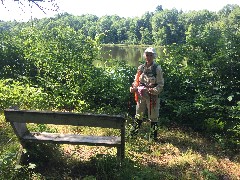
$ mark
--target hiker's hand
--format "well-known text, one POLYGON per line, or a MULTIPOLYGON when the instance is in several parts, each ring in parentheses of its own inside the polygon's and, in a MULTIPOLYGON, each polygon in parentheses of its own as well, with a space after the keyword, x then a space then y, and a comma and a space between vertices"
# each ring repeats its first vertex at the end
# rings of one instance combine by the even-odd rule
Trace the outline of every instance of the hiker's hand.
POLYGON ((156 95, 160 94, 159 93, 158 89, 155 87, 153 88, 148 88, 148 90, 149 94, 156 95))
POLYGON ((151 94, 155 94, 155 89, 153 88, 148 88, 148 92, 151 94))
POLYGON ((133 93, 137 91, 137 88, 135 87, 130 87, 130 92, 133 93))

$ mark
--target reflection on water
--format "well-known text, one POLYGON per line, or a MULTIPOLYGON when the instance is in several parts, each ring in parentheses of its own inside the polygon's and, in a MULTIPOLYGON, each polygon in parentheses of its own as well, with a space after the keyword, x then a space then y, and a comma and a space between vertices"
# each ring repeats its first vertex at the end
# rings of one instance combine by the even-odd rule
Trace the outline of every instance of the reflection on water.
MULTIPOLYGON (((136 67, 143 62, 144 62, 143 54, 144 50, 148 47, 140 46, 118 46, 116 45, 112 46, 104 45, 102 48, 102 53, 103 53, 102 57, 106 59, 116 59, 126 61, 129 65, 133 66, 137 66, 136 67)), ((156 49, 158 55, 159 52, 160 54, 160 49, 156 49)))

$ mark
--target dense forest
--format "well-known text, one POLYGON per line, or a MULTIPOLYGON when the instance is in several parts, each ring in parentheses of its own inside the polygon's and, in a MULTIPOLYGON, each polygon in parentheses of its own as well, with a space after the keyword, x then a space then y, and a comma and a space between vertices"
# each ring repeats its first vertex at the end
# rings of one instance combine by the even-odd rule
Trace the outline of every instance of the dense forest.
POLYGON ((164 72, 165 83, 164 90, 161 96, 160 123, 165 125, 172 124, 184 125, 209 136, 226 148, 239 152, 240 146, 240 34, 240 7, 236 5, 227 5, 217 12, 211 12, 207 10, 183 12, 175 9, 165 10, 159 5, 154 12, 147 12, 140 17, 125 18, 115 15, 99 17, 90 14, 75 16, 67 13, 59 14, 52 18, 34 19, 28 22, 21 22, 13 21, 9 22, 1 21, 0 26, 0 106, 1 110, 14 105, 24 109, 39 109, 116 114, 123 114, 130 117, 134 108, 134 101, 132 96, 129 92, 129 88, 137 68, 112 59, 102 59, 100 55, 102 52, 100 47, 104 44, 149 45, 162 49, 162 53, 158 55, 156 61, 161 65, 164 72), (93 60, 100 60, 105 65, 99 66, 93 64, 93 60))

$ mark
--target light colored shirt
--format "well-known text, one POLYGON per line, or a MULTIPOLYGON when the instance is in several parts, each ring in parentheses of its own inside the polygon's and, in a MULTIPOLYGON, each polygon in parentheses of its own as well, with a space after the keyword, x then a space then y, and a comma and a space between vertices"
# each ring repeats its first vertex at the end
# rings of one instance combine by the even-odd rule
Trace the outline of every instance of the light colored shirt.
MULTIPOLYGON (((160 93, 163 89, 164 83, 163 72, 160 65, 157 65, 154 61, 153 64, 151 66, 147 67, 145 63, 145 65, 141 65, 138 67, 138 71, 141 71, 141 76, 140 74, 139 79, 140 83, 138 87, 140 88, 140 86, 144 86, 148 88, 152 88, 153 90, 151 94, 156 95, 160 94, 160 93), (154 65, 156 68, 156 73, 154 76, 154 69, 153 71, 154 65)), ((135 81, 133 82, 136 82, 137 78, 137 73, 135 76, 135 81)), ((142 90, 142 87, 141 88, 142 90)))

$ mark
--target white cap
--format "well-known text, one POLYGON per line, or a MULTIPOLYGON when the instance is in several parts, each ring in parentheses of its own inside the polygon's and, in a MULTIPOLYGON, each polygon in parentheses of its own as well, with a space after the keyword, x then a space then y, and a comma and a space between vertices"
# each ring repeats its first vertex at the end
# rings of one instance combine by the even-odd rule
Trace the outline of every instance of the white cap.
POLYGON ((153 53, 155 59, 157 56, 155 49, 152 47, 148 47, 144 52, 143 56, 144 55, 145 58, 146 54, 147 53, 153 53))
POLYGON ((143 52, 145 53, 149 52, 150 53, 156 54, 156 52, 154 48, 150 47, 149 47, 143 52))

